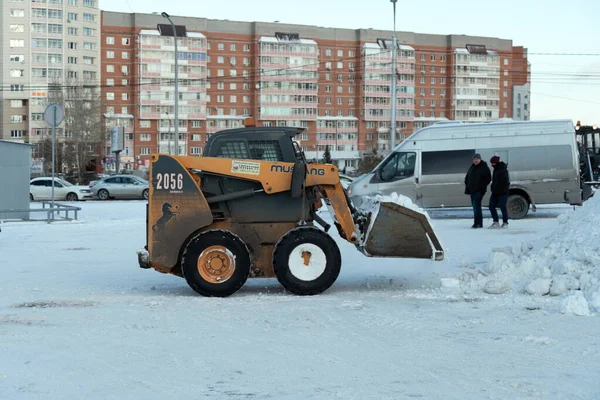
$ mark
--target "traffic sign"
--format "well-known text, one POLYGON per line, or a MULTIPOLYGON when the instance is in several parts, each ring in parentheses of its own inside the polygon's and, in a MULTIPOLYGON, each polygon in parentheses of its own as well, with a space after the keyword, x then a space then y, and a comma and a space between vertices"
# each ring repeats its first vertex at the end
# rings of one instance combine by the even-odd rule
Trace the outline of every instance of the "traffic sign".
POLYGON ((64 111, 63 107, 59 104, 50 104, 46 109, 44 113, 44 119, 50 127, 57 127, 63 122, 64 118, 64 111))

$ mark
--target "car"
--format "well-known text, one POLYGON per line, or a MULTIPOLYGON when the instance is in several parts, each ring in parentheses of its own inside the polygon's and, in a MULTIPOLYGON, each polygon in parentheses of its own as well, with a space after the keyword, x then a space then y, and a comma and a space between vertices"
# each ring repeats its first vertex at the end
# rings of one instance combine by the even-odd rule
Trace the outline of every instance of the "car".
POLYGON ((93 196, 97 197, 101 200, 107 200, 112 198, 127 199, 148 199, 149 191, 149 185, 147 181, 134 175, 113 175, 103 179, 90 186, 93 196))
MULTIPOLYGON (((88 187, 74 185, 60 178, 54 177, 54 199, 60 201, 80 201, 93 198, 91 191, 88 187)), ((43 200, 51 200, 52 196, 52 177, 39 177, 30 180, 30 201, 43 200)))

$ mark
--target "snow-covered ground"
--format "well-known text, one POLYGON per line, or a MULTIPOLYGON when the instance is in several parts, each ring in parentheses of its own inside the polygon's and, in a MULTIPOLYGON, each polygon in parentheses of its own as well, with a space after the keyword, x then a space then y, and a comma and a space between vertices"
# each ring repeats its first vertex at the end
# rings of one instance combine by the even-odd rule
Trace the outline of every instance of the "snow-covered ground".
POLYGON ((145 202, 78 202, 83 209, 79 221, 50 224, 17 222, 3 224, 0 236, 0 393, 1 399, 183 399, 220 398, 265 399, 600 399, 598 368, 600 364, 600 317, 578 317, 562 312, 567 294, 558 297, 527 295, 513 289, 501 295, 486 294, 481 287, 492 278, 476 271, 505 271, 499 278, 515 277, 526 256, 512 256, 510 268, 499 268, 491 249, 534 244, 531 253, 544 246, 543 238, 562 226, 567 226, 566 234, 574 234, 563 215, 575 215, 584 211, 562 206, 541 208, 525 220, 511 221, 509 230, 471 229, 471 211, 440 210, 429 213, 447 253, 444 261, 366 258, 335 235, 344 255, 341 275, 331 289, 318 296, 300 297, 285 293, 275 279, 251 279, 238 293, 226 299, 204 298, 193 293, 183 279, 139 268, 135 251, 144 245, 145 202))

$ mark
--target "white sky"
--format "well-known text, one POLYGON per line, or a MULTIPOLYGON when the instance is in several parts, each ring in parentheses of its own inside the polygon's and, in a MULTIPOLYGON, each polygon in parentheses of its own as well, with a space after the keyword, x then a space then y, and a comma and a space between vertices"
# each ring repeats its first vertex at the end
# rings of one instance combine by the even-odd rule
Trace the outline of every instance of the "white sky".
MULTIPOLYGON (((597 36, 597 18, 600 14, 600 0, 574 0, 567 2, 555 0, 504 0, 500 1, 466 0, 451 2, 443 0, 413 1, 399 0, 397 12, 397 30, 441 34, 460 34, 513 39, 513 45, 526 47, 530 53, 529 60, 532 65, 532 119, 560 118, 579 119, 585 124, 600 124, 600 51, 600 41, 597 36), (560 55, 547 55, 538 53, 557 53, 560 55)), ((355 29, 362 28, 393 29, 392 4, 387 0, 304 0, 295 2, 282 0, 246 0, 210 1, 172 0, 168 2, 153 0, 100 0, 101 10, 146 13, 165 11, 171 15, 249 21, 275 22, 355 29)))

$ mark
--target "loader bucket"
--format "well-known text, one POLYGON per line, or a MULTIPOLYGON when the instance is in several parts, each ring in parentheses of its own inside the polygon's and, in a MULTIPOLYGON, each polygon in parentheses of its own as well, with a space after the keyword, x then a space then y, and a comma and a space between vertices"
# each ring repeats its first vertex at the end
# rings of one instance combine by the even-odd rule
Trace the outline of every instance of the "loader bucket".
POLYGON ((444 251, 426 216, 410 209, 391 202, 381 202, 379 206, 379 210, 371 214, 370 227, 363 238, 360 250, 369 257, 390 257, 431 259, 439 261, 444 259, 444 251))

